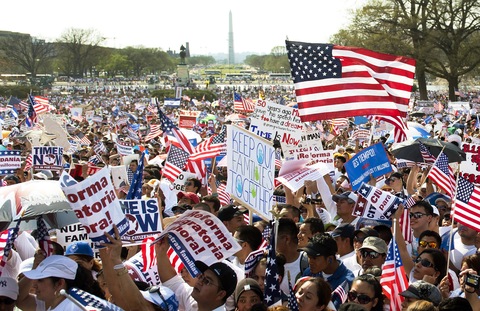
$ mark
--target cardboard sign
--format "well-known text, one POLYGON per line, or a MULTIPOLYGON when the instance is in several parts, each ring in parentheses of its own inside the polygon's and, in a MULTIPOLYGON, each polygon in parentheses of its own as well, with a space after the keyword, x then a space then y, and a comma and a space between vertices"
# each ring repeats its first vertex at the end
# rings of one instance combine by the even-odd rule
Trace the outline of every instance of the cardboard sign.
POLYGON ((94 175, 77 184, 65 179, 61 181, 66 185, 61 187, 74 212, 92 241, 98 247, 101 242, 108 242, 108 239, 104 236, 104 232, 108 232, 110 235, 114 235, 113 225, 116 225, 121 236, 125 234, 129 228, 129 224, 122 211, 120 203, 115 193, 114 188, 111 182, 108 168, 104 168, 94 175))
POLYGON ((298 109, 258 99, 254 111, 250 116, 251 121, 250 126, 250 131, 268 140, 278 139, 282 145, 292 145, 296 146, 301 140, 303 126, 298 113, 298 109))
POLYGON ((196 120, 197 118, 193 116, 180 116, 179 119, 178 124, 179 128, 183 128, 192 129, 196 124, 196 120))
POLYGON ((129 222, 129 230, 122 237, 122 241, 129 243, 141 243, 145 238, 162 232, 162 227, 160 211, 158 206, 158 202, 156 198, 145 200, 142 199, 138 200, 120 200, 125 216, 129 222))
MULTIPOLYGON (((362 183, 361 187, 359 188, 358 193, 362 196, 377 210, 375 214, 379 214, 383 215, 387 219, 391 217, 395 213, 399 206, 399 205, 403 203, 403 200, 396 196, 373 186, 362 183)), ((384 219, 380 217, 376 219, 384 219)), ((368 213, 373 214, 373 211, 368 213)))
POLYGON ((32 167, 37 170, 44 170, 42 169, 58 171, 63 168, 63 147, 53 146, 34 146, 32 149, 32 167))
POLYGON ((195 265, 195 260, 199 260, 208 265, 218 262, 235 254, 241 247, 236 241, 231 234, 218 217, 209 212, 198 210, 189 210, 183 214, 166 228, 154 243, 161 239, 166 235, 168 235, 170 245, 180 258, 191 275, 195 277, 200 273, 195 265))
POLYGON ((76 223, 64 227, 60 229, 55 229, 56 238, 56 242, 59 243, 66 250, 67 246, 74 242, 82 241, 89 242, 94 251, 95 258, 100 258, 98 250, 95 249, 92 241, 90 240, 81 223, 76 223))
POLYGON ((242 205, 254 211, 263 218, 270 219, 271 215, 269 212, 272 206, 273 200, 275 164, 275 149, 271 142, 265 140, 252 133, 234 125, 227 126, 227 150, 228 172, 227 187, 226 191, 234 198, 241 202, 242 205))
POLYGON ((370 178, 370 174, 375 178, 382 176, 392 171, 391 165, 383 145, 381 142, 364 149, 358 153, 350 160, 345 163, 345 168, 350 179, 352 190, 356 191, 361 186, 362 182, 367 182, 370 178))
POLYGON ((4 151, 0 151, 0 175, 14 174, 16 170, 20 168, 22 163, 21 155, 21 151, 17 150, 2 150, 4 151))

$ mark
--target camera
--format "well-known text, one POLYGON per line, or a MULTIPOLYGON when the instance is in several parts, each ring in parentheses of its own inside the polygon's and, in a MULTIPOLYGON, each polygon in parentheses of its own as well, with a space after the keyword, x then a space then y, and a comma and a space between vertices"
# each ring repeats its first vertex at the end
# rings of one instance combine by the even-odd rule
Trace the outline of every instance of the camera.
POLYGON ((476 289, 479 289, 480 281, 480 276, 468 273, 466 276, 465 281, 465 285, 467 285, 476 289))
POLYGON ((305 199, 305 203, 307 204, 311 204, 312 203, 312 199, 311 195, 307 195, 305 199))

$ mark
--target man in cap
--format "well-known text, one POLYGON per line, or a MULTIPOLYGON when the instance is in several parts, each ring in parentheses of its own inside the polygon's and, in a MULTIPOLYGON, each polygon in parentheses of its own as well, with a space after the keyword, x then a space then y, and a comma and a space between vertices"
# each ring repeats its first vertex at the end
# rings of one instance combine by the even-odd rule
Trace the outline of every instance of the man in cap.
POLYGON ((362 246, 365 239, 370 236, 379 237, 379 233, 371 227, 363 227, 355 231, 354 230, 353 244, 356 255, 357 256, 349 257, 342 262, 352 271, 356 271, 361 269, 361 263, 360 252, 359 250, 362 246))
POLYGON ((200 202, 200 199, 197 194, 196 194, 192 192, 185 192, 181 191, 177 194, 178 202, 176 202, 180 205, 181 204, 187 204, 192 206, 200 202))
POLYGON ((384 240, 378 237, 372 237, 368 237, 364 240, 361 248, 359 249, 360 253, 360 258, 362 269, 354 272, 355 276, 363 275, 366 270, 370 268, 375 267, 381 268, 385 261, 388 251, 388 247, 384 240))
POLYGON ((336 194, 332 196, 333 201, 336 203, 337 213, 336 219, 342 224, 350 224, 354 226, 357 224, 358 218, 352 215, 354 207, 357 201, 357 195, 352 192, 348 191, 340 194, 336 194))
POLYGON ((409 287, 404 291, 399 294, 406 299, 402 302, 402 310, 407 310, 408 306, 412 303, 419 300, 425 300, 431 302, 436 306, 441 302, 442 296, 440 290, 434 285, 426 282, 422 280, 419 280, 409 285, 409 287))
POLYGON ((246 212, 246 210, 238 206, 231 204, 221 208, 218 212, 217 217, 221 220, 228 230, 233 235, 240 226, 245 225, 244 215, 246 212))
POLYGON ((15 303, 18 297, 19 292, 19 288, 16 280, 12 278, 8 277, 0 277, 0 310, 9 311, 14 311, 15 303))
POLYGON ((327 233, 314 235, 305 248, 298 249, 306 252, 308 256, 309 266, 304 272, 302 276, 307 276, 320 277, 329 283, 332 289, 336 289, 346 279, 350 286, 354 278, 352 271, 348 270, 342 262, 335 257, 338 250, 337 244, 332 236, 327 233))
POLYGON ((345 264, 345 260, 352 257, 355 257, 356 253, 353 244, 353 239, 354 235, 355 227, 349 224, 342 224, 334 229, 331 233, 331 235, 334 239, 337 244, 338 249, 337 254, 340 260, 345 264))
POLYGON ((179 309, 189 311, 197 310, 201 311, 214 310, 216 311, 225 310, 225 303, 228 297, 234 293, 237 283, 237 276, 234 270, 226 264, 222 262, 217 262, 211 265, 208 265, 200 261, 195 261, 195 265, 200 273, 197 277, 194 287, 189 286, 177 273, 171 264, 167 253, 169 246, 167 237, 166 237, 154 245, 157 257, 158 274, 163 285, 174 291, 175 295, 179 301, 179 309))

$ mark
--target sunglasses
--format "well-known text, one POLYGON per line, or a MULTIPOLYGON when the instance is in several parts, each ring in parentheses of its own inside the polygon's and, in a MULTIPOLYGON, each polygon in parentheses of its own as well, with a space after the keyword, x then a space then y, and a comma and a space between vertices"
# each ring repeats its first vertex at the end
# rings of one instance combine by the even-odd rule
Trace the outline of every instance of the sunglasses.
POLYGON ((423 241, 419 241, 419 245, 424 248, 428 246, 428 247, 433 248, 437 248, 438 246, 439 245, 435 242, 429 242, 422 240, 423 241))
POLYGON ((426 259, 418 257, 417 259, 416 257, 415 264, 421 263, 420 264, 424 267, 429 268, 431 268, 429 267, 434 268, 434 264, 429 261, 426 259))
POLYGON ((352 302, 356 300, 360 303, 358 304, 367 304, 371 302, 374 298, 372 298, 365 294, 359 294, 355 291, 349 291, 348 294, 348 300, 352 302))
POLYGON ((13 302, 14 304, 16 300, 11 299, 11 298, 6 297, 2 299, 0 299, 0 304, 9 305, 13 304, 13 302))
POLYGON ((361 256, 364 258, 376 259, 377 258, 380 256, 380 253, 374 251, 370 251, 362 250, 361 252, 361 256))
POLYGON ((419 219, 424 216, 428 216, 429 214, 418 212, 414 212, 416 213, 410 213, 409 216, 410 218, 419 219))

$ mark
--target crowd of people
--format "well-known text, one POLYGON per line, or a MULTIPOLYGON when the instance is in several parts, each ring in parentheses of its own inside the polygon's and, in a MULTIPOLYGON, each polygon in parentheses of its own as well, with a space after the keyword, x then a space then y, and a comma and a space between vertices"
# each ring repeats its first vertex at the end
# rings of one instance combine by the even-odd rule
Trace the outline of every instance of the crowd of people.
MULTIPOLYGON (((399 294, 402 298, 401 310, 480 310, 480 256, 477 252, 480 246, 480 236, 474 229, 452 220, 452 198, 446 195, 427 177, 429 169, 419 165, 407 168, 396 168, 397 161, 385 136, 375 138, 370 142, 384 142, 393 170, 376 186, 402 199, 413 198, 416 202, 407 210, 411 225, 412 241, 406 239, 396 221, 371 224, 352 214, 359 197, 351 188, 344 164, 363 148, 350 135, 359 127, 351 122, 329 141, 323 141, 324 148, 334 150, 334 172, 315 180, 308 180, 300 190, 294 192, 282 185, 275 190, 275 196, 284 197, 285 203, 278 203, 272 207, 277 218, 273 224, 254 216, 252 223, 245 222, 248 211, 237 202, 221 200, 221 189, 228 179, 228 170, 214 161, 207 179, 189 177, 179 193, 171 191, 171 182, 162 175, 167 146, 161 135, 144 142, 153 124, 159 124, 158 114, 149 109, 151 102, 146 87, 124 86, 113 91, 110 85, 94 89, 84 89, 69 95, 48 95, 52 113, 63 118, 62 124, 72 146, 64 155, 64 167, 78 182, 89 177, 89 167, 110 167, 125 164, 116 146, 119 141, 133 146, 133 153, 148 153, 143 172, 142 198, 156 198, 162 209, 163 226, 167 227, 187 210, 201 210, 216 215, 242 249, 230 258, 210 264, 194 261, 200 274, 193 278, 185 268, 179 272, 172 266, 168 252, 168 238, 161 239, 155 246, 158 283, 150 284, 132 278, 125 262, 139 251, 139 247, 123 247, 118 230, 112 235, 105 233, 106 242, 100 250, 98 259, 89 242, 73 242, 65 248, 54 242, 54 255, 46 257, 35 239, 37 231, 20 231, 0 276, 0 310, 82 310, 75 301, 76 290, 96 296, 125 310, 297 310, 390 310, 390 304, 381 285, 382 267, 387 259, 392 239, 396 243, 408 282, 399 294), (269 290, 266 286, 272 260, 276 262, 281 297, 276 306, 270 306, 269 290), (70 111, 74 106, 93 111, 96 118, 74 117, 70 111), (246 259, 259 248, 265 251, 256 260, 253 268, 246 270, 246 259), (276 258, 269 258, 266 245, 275 231, 276 258), (95 145, 102 141, 106 149, 94 164, 91 159, 96 155, 95 145), (82 133, 89 141, 76 141, 82 133)), ((267 100, 288 103, 294 99, 292 88, 284 86, 262 90, 247 86, 240 90, 229 87, 216 89, 220 101, 214 106, 199 99, 194 105, 191 100, 184 100, 179 108, 163 107, 165 114, 174 120, 178 119, 179 110, 195 110, 216 116, 213 129, 202 123, 193 128, 203 140, 220 131, 228 116, 233 114, 233 92, 241 92, 244 97, 256 98, 260 91, 267 100)), ((3 148, 7 150, 21 150, 24 163, 15 173, 2 178, 5 187, 32 179, 58 179, 60 172, 46 170, 35 172, 28 168, 28 158, 34 140, 25 126, 21 108, 16 124, 4 126, 3 148)), ((431 137, 456 143, 471 142, 478 138, 477 119, 466 111, 449 117, 444 127, 451 130, 435 130, 434 123, 429 125, 431 137), (461 131, 451 123, 464 124, 461 131)), ((138 160, 131 160, 126 167, 130 182, 139 165, 138 160)), ((129 187, 118 187, 117 197, 124 200, 129 187)), ((400 207, 391 220, 400 220, 405 210, 400 207)), ((235 121, 240 126, 248 127, 248 118, 235 121)), ((329 132, 332 127, 324 120, 322 129, 329 132)), ((435 122, 446 122, 446 109, 442 119, 436 118, 435 122)), ((36 130, 42 130, 41 115, 36 130)), ((9 98, 0 98, 5 107, 9 98)), ((315 124, 305 124, 311 128, 317 128, 315 124)), ((6 115, 11 107, 1 112, 6 115)))

